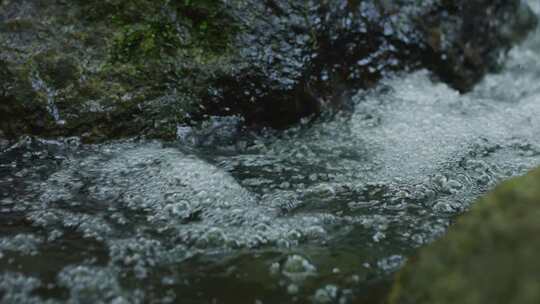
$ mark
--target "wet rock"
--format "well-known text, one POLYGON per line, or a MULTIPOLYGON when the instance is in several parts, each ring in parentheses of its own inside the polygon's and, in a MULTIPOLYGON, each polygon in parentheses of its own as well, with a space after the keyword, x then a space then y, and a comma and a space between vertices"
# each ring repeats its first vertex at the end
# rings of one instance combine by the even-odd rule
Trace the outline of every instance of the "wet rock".
POLYGON ((202 71, 209 71, 206 61, 217 65, 218 57, 211 49, 223 51, 227 35, 215 30, 217 19, 225 24, 227 18, 217 11, 221 4, 213 1, 197 1, 194 5, 178 1, 178 5, 167 6, 168 1, 57 1, 3 1, 0 5, 0 61, 2 85, 0 110, 1 128, 11 139, 21 134, 60 135, 83 135, 84 141, 94 141, 143 133, 150 136, 173 138, 177 123, 186 120, 187 113, 197 110, 194 97, 199 79, 194 74, 206 79, 202 71), (176 73, 184 76, 175 78, 176 73))
POLYGON ((9 142, 5 137, 4 133, 0 130, 0 151, 2 151, 8 147, 9 146, 9 142))
POLYGON ((535 25, 535 17, 522 1, 486 1, 480 2, 460 1, 449 4, 444 1, 402 1, 398 4, 387 1, 302 1, 296 2, 273 0, 269 1, 247 1, 239 14, 246 30, 239 33, 236 42, 240 56, 233 59, 231 72, 217 78, 209 91, 208 98, 203 98, 205 106, 212 113, 222 115, 234 113, 244 116, 248 124, 284 127, 296 122, 301 118, 326 110, 347 107, 348 89, 369 88, 391 72, 427 67, 438 77, 460 91, 468 91, 487 72, 496 69, 502 54, 515 42, 520 40, 535 25))
POLYGON ((52 120, 48 115, 46 109, 46 101, 43 96, 34 92, 29 79, 20 78, 16 75, 22 75, 27 76, 25 69, 10 66, 0 58, 0 129, 4 138, 12 138, 16 135, 27 133, 38 133, 48 126, 52 124, 52 120))
POLYGON ((424 41, 427 45, 428 53, 422 60, 441 79, 461 91, 468 91, 487 73, 500 69, 501 57, 514 42, 522 40, 530 30, 536 26, 536 17, 524 1, 442 1, 436 10, 429 10, 420 24, 424 41))
POLYGON ((0 62, 2 83, 0 113, 0 128, 9 138, 27 133, 50 136, 81 135, 86 142, 135 135, 175 139, 178 124, 188 124, 214 116, 242 116, 248 126, 287 127, 305 117, 346 107, 350 89, 371 88, 389 73, 427 67, 439 78, 461 91, 468 91, 485 73, 496 69, 506 50, 528 32, 537 22, 528 7, 520 1, 483 1, 403 0, 398 3, 377 0, 361 1, 287 1, 279 0, 257 1, 147 1, 34 1, 3 1, 0 5, 0 62))
POLYGON ((469 213, 463 215, 449 231, 447 236, 422 250, 417 257, 413 258, 399 275, 390 298, 391 304, 422 303, 455 303, 459 302, 472 303, 538 303, 540 299, 540 291, 537 278, 540 268, 536 252, 540 251, 540 243, 537 237, 540 225, 537 219, 540 213, 540 170, 537 169, 526 176, 515 179, 503 184, 490 194, 477 202, 469 213))

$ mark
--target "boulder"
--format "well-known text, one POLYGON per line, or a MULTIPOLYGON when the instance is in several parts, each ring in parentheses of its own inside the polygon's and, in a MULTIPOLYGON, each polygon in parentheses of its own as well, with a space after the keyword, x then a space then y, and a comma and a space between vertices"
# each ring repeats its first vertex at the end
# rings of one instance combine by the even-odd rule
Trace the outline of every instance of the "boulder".
POLYGON ((137 135, 169 139, 174 138, 177 124, 194 124, 211 116, 241 115, 248 126, 284 128, 306 117, 347 107, 349 92, 372 87, 387 74, 423 68, 430 69, 435 77, 465 93, 488 72, 496 70, 504 53, 536 25, 536 19, 529 8, 519 0, 448 1, 444 0, 365 0, 311 1, 257 0, 231 1, 209 0, 192 1, 146 0, 125 1, 5 0, 0 3, 0 61, 2 82, 1 129, 9 138, 29 133, 44 136, 82 136, 86 142, 137 135))
POLYGON ((531 304, 540 303, 540 287, 538 283, 540 270, 540 262, 537 255, 540 250, 540 242, 538 238, 540 209, 540 168, 527 175, 504 183, 488 195, 476 202, 470 211, 459 218, 446 236, 425 248, 421 249, 419 254, 411 259, 405 267, 398 275, 389 300, 390 304, 454 303, 477 304, 489 303, 500 304, 512 303, 531 304))

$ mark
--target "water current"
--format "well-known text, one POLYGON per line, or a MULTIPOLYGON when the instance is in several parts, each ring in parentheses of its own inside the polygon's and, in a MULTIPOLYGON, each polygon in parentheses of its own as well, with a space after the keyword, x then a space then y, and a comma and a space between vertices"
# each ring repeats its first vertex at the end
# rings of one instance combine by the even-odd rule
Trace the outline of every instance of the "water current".
MULTIPOLYGON (((471 92, 464 95, 432 79, 426 70, 385 79, 375 90, 359 92, 351 98, 355 109, 315 122, 305 123, 284 132, 252 135, 240 132, 235 118, 215 118, 199 128, 179 128, 177 143, 133 139, 85 146, 76 138, 50 140, 26 137, 0 153, 0 302, 9 303, 375 303, 384 297, 393 274, 417 248, 443 235, 456 216, 465 212, 477 198, 505 179, 523 174, 540 164, 540 31, 536 31, 523 44, 512 49, 501 73, 489 75, 471 92)), ((536 12, 540 12, 540 3, 531 3, 536 12)))

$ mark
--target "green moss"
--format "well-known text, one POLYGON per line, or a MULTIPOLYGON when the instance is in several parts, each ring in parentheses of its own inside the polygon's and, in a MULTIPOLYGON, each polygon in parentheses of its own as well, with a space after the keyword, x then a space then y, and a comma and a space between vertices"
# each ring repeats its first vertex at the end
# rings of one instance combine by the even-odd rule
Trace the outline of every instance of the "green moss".
POLYGON ((128 23, 137 23, 145 20, 145 16, 154 15, 159 11, 160 5, 166 1, 160 0, 153 1, 149 0, 132 0, 128 1, 124 0, 76 0, 76 6, 81 8, 83 14, 81 16, 87 21, 93 23, 104 20, 121 25, 128 23))
POLYGON ((161 60, 164 56, 174 57, 181 50, 188 50, 199 57, 202 52, 208 57, 222 55, 228 47, 229 43, 237 28, 232 18, 223 7, 223 2, 214 0, 199 0, 195 1, 183 0, 172 1, 168 0, 153 1, 147 0, 126 1, 113 0, 109 1, 92 1, 86 2, 84 12, 88 14, 87 19, 92 21, 104 19, 113 30, 113 36, 110 42, 110 52, 111 61, 125 63, 129 62, 138 63, 142 61, 161 60))
POLYGON ((540 225, 540 168, 525 176, 509 181, 503 184, 490 194, 477 202, 469 213, 462 216, 450 230, 447 236, 422 250, 419 255, 411 260, 398 277, 389 300, 390 304, 413 304, 432 303, 445 304, 456 303, 473 304, 496 303, 505 304, 510 303, 531 304, 540 303, 540 286, 538 282, 540 271, 540 260, 538 256, 540 245, 538 235, 540 225))
POLYGON ((231 16, 227 15, 226 11, 223 6, 223 2, 214 0, 177 0, 177 10, 183 18, 183 23, 188 26, 193 37, 192 45, 196 47, 213 52, 223 52, 227 47, 232 35, 238 30, 238 26, 233 21, 231 16))
POLYGON ((1 98, 5 98, 7 97, 10 86, 9 79, 10 81, 11 76, 8 70, 7 65, 4 61, 0 60, 0 96, 1 98))
POLYGON ((56 89, 61 89, 66 87, 71 84, 76 83, 80 77, 80 68, 77 64, 76 61, 68 56, 51 51, 40 53, 34 56, 32 60, 36 66, 36 70, 43 79, 45 81, 56 89))
POLYGON ((160 59, 166 56, 174 56, 180 43, 179 38, 172 24, 160 21, 154 21, 142 24, 137 24, 130 26, 124 26, 120 31, 113 39, 111 50, 111 58, 113 62, 119 62, 123 63, 132 62, 138 62, 142 60, 149 60, 160 59))
MULTIPOLYGON (((199 110, 200 95, 208 89, 209 78, 225 68, 233 50, 229 47, 237 29, 224 1, 214 0, 77 0, 71 1, 55 0, 34 5, 37 14, 30 16, 21 11, 19 16, 0 22, 0 41, 7 55, 0 70, 1 116, 0 129, 12 137, 27 133, 43 136, 60 136, 83 135, 85 140, 91 141, 143 134, 163 138, 173 138, 177 123, 183 123, 199 110), (51 96, 64 124, 56 124, 48 111, 48 100, 51 96), (21 33, 27 37, 41 37, 28 44, 11 39, 14 33, 21 33), (40 35, 44 28, 52 35, 40 35)), ((13 10, 17 9, 17 1, 3 2, 13 10)))
POLYGON ((9 138, 13 138, 16 134, 27 133, 37 133, 41 130, 48 128, 53 124, 51 117, 47 113, 46 108, 47 102, 46 97, 33 90, 30 80, 30 71, 26 65, 20 65, 15 67, 11 66, 7 63, 0 61, 0 130, 9 138))
POLYGON ((34 26, 31 20, 27 19, 10 19, 5 22, 1 25, 5 30, 15 32, 22 32, 33 29, 35 27, 34 26))

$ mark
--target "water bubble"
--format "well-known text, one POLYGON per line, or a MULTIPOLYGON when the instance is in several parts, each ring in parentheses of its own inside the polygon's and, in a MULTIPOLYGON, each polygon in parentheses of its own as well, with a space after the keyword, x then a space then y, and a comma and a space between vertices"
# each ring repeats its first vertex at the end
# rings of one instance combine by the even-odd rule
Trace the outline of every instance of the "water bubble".
POLYGON ((395 255, 382 259, 377 262, 377 267, 384 271, 385 272, 392 272, 397 270, 404 264, 406 260, 404 256, 398 255, 395 255))
POLYGON ((34 235, 28 234, 19 234, 12 237, 0 238, 0 251, 7 251, 18 252, 25 255, 38 255, 38 247, 43 241, 41 238, 34 235))
POLYGON ((310 263, 307 259, 299 255, 293 255, 289 256, 282 266, 282 272, 284 276, 295 282, 301 282, 310 276, 315 275, 316 271, 316 267, 310 263))
POLYGON ((373 241, 377 243, 386 238, 386 234, 385 233, 381 231, 377 231, 372 237, 373 241))
POLYGON ((299 290, 299 287, 295 284, 290 284, 289 286, 288 284, 287 290, 288 294, 293 295, 294 295, 298 294, 299 290))
POLYGON ((313 302, 319 304, 333 303, 337 299, 339 290, 337 286, 333 285, 328 285, 323 288, 318 289, 313 297, 313 302))

